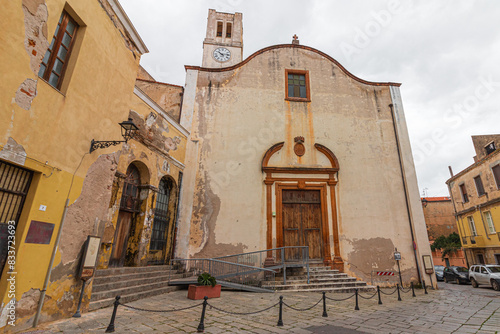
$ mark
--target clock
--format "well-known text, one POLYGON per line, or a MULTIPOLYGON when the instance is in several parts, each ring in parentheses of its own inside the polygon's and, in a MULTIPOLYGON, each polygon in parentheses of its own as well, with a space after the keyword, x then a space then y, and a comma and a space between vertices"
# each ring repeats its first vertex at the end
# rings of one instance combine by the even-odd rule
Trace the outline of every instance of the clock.
POLYGON ((231 52, 226 48, 220 47, 216 49, 215 49, 213 53, 213 57, 218 61, 221 62, 225 62, 229 60, 231 56, 231 52))

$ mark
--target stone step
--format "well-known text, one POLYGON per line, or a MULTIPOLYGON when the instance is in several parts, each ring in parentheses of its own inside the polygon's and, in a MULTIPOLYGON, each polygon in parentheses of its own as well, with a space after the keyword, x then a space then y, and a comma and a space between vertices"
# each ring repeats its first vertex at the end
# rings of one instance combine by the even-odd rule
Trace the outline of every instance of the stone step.
POLYGON ((359 293, 372 293, 372 294, 376 291, 376 287, 372 286, 363 286, 361 287, 351 287, 329 288, 321 288, 305 289, 307 290, 301 289, 292 289, 280 290, 280 293, 293 292, 324 292, 345 293, 354 293, 357 288, 359 293))
MULTIPOLYGON (((347 274, 343 273, 338 273, 340 274, 325 275, 327 276, 319 275, 311 275, 310 273, 310 280, 316 279, 319 280, 328 280, 342 278, 346 278, 350 277, 347 274)), ((288 282, 289 281, 307 280, 307 275, 293 276, 289 276, 288 274, 286 278, 288 282)), ((282 277, 276 277, 275 280, 278 281, 282 281, 284 277, 280 276, 282 277)))
POLYGON ((170 276, 171 279, 182 278, 186 276, 185 274, 178 274, 174 271, 166 272, 152 272, 140 273, 117 275, 113 276, 95 277, 94 280, 93 286, 112 283, 118 283, 123 281, 127 281, 141 279, 147 279, 157 277, 170 276))
POLYGON ((334 282, 322 283, 300 284, 285 284, 287 285, 280 284, 275 285, 273 289, 280 290, 296 290, 300 291, 307 290, 319 289, 319 290, 327 288, 346 288, 367 287, 366 282, 355 281, 353 282, 334 282))
POLYGON ((118 280, 106 283, 102 283, 97 281, 94 284, 92 288, 93 293, 104 292, 102 291, 121 289, 130 287, 141 286, 149 284, 158 283, 163 283, 167 285, 170 277, 172 276, 166 275, 157 276, 135 279, 130 279, 126 276, 122 276, 122 280, 118 280))
MULTIPOLYGON (((337 278, 333 279, 310 279, 309 282, 310 284, 317 283, 332 283, 353 282, 357 282, 356 278, 346 276, 346 277, 337 278)), ((298 280, 289 280, 287 277, 287 285, 294 285, 307 284, 307 280, 306 278, 298 280)), ((280 282, 274 281, 264 281, 263 280, 262 285, 266 285, 266 286, 275 284, 280 282)))
MULTIPOLYGON (((120 301, 122 303, 126 303, 144 298, 158 295, 163 294, 181 289, 181 287, 177 286, 166 286, 161 288, 152 290, 138 292, 124 295, 119 295, 121 296, 120 301)), ((111 306, 115 300, 116 294, 115 296, 95 301, 91 301, 89 305, 89 311, 93 311, 102 308, 111 306)))
POLYGON ((136 267, 126 267, 116 268, 102 269, 96 270, 96 277, 100 277, 120 275, 129 274, 140 274, 152 272, 159 272, 171 270, 173 266, 167 265, 156 265, 158 266, 136 267))
POLYGON ((118 295, 126 295, 143 292, 143 291, 154 290, 169 286, 167 282, 155 282, 155 283, 136 285, 138 286, 133 286, 102 291, 100 292, 93 292, 91 297, 91 301, 96 301, 109 298, 113 298, 118 295))

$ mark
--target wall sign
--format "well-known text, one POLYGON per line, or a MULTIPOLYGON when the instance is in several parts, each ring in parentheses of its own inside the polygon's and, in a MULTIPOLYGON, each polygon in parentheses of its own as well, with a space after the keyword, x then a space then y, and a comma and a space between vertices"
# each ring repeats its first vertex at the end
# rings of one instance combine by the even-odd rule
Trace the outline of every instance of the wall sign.
POLYGON ((80 268, 79 275, 82 280, 87 280, 93 277, 95 270, 95 266, 100 245, 101 238, 94 236, 88 236, 86 241, 80 268))
POLYGON ((434 272, 434 268, 432 264, 431 256, 429 255, 423 255, 423 261, 425 270, 427 274, 430 274, 434 272))
POLYGON ((48 223, 32 220, 24 243, 41 244, 49 244, 52 236, 55 224, 48 223))
POLYGON ((396 261, 400 261, 401 259, 401 253, 396 251, 395 253, 394 251, 394 258, 396 261))

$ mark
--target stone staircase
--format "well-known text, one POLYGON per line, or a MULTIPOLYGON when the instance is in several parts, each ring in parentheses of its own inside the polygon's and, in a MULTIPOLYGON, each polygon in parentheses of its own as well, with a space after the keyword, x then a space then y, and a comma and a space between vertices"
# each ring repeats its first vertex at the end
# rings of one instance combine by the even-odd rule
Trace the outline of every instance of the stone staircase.
POLYGON ((97 270, 93 281, 91 298, 89 306, 89 312, 101 308, 111 306, 117 295, 121 296, 120 302, 124 303, 156 295, 162 294, 180 289, 180 287, 168 285, 168 280, 183 277, 183 274, 178 274, 167 265, 162 265, 158 266, 138 267, 128 267, 105 269, 97 270))
POLYGON ((264 281, 262 285, 265 286, 271 286, 275 283, 274 288, 277 290, 295 292, 319 292, 323 291, 336 292, 354 292, 356 288, 361 292, 373 292, 377 289, 373 286, 366 285, 366 282, 360 281, 353 277, 351 277, 344 273, 341 273, 337 270, 333 270, 328 267, 320 266, 310 268, 310 283, 307 285, 307 274, 305 270, 306 269, 294 270, 289 275, 287 270, 286 284, 283 284, 282 277, 276 277, 276 282, 268 281, 264 281))

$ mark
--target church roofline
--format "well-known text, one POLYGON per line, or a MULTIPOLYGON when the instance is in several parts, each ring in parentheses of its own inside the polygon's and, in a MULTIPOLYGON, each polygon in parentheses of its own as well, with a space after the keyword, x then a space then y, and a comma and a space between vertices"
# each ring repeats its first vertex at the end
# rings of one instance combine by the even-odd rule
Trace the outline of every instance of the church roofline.
POLYGON ((351 73, 337 61, 333 58, 327 54, 311 47, 303 45, 295 44, 278 44, 261 49, 255 52, 251 55, 241 62, 232 66, 228 67, 220 68, 209 68, 198 66, 189 65, 185 65, 185 70, 195 70, 209 72, 222 72, 234 70, 244 65, 257 56, 265 52, 276 49, 287 48, 297 48, 311 51, 316 53, 324 57, 329 60, 335 64, 346 74, 353 79, 361 83, 369 85, 378 86, 394 86, 398 87, 401 86, 401 83, 388 82, 372 82, 364 80, 356 76, 351 73))

